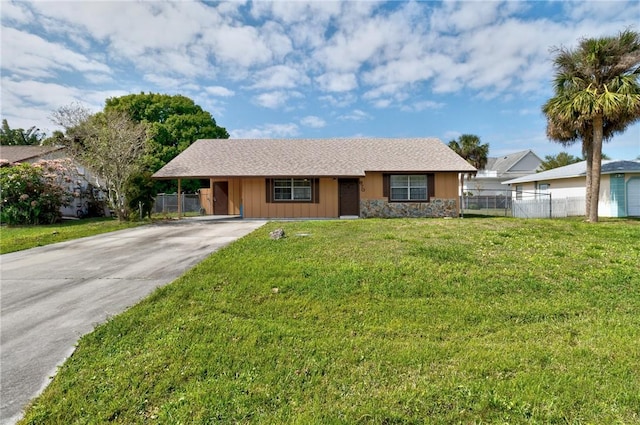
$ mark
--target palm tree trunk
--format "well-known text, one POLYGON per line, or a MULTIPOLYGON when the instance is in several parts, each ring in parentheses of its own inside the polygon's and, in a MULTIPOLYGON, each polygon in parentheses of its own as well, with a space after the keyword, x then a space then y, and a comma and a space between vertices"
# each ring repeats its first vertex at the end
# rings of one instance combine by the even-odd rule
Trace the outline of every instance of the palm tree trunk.
POLYGON ((593 117, 593 141, 592 145, 593 149, 592 154, 593 164, 592 162, 591 183, 591 190, 590 209, 588 219, 589 222, 598 222, 598 210, 602 156, 603 130, 603 116, 599 114, 593 117))
POLYGON ((594 135, 590 134, 583 139, 583 147, 582 152, 584 157, 586 161, 586 171, 585 194, 585 215, 588 219, 590 217, 591 209, 591 199, 593 163, 593 136, 594 135))

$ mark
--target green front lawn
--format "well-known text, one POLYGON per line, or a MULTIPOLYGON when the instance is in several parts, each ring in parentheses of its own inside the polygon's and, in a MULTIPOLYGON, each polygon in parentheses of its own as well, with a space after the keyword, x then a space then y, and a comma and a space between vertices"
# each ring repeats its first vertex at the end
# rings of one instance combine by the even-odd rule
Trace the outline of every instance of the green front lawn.
POLYGON ((271 223, 222 250, 146 300, 82 338, 75 352, 40 398, 31 407, 22 423, 212 424, 216 423, 297 424, 422 424, 479 423, 576 424, 640 424, 640 221, 613 221, 592 225, 573 220, 464 219, 324 221, 271 223), (271 241, 269 231, 282 226, 288 237, 271 241))
POLYGON ((137 226, 144 222, 119 222, 111 218, 93 218, 95 219, 67 220, 52 225, 22 226, 2 226, 0 229, 0 254, 3 254, 64 241, 137 226))

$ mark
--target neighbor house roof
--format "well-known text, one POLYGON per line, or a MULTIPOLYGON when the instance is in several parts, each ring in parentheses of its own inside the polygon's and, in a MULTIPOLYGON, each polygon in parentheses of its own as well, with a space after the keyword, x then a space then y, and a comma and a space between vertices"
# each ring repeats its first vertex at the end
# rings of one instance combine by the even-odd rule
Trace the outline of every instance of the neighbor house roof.
POLYGON ((483 168, 486 170, 496 171, 497 175, 501 175, 505 173, 509 173, 515 165, 528 155, 530 154, 537 158, 541 161, 537 155, 531 150, 525 150, 523 151, 517 152, 499 157, 488 157, 486 166, 483 168))
POLYGON ((257 176, 363 176, 366 171, 439 171, 472 172, 477 170, 439 140, 434 138, 356 138, 352 139, 199 139, 152 176, 156 178, 191 178, 257 176))
POLYGON ((32 146, 23 145, 19 146, 0 146, 0 160, 5 160, 11 163, 22 162, 36 159, 65 148, 61 146, 32 146))
MULTIPOLYGON (((503 184, 512 184, 539 181, 544 181, 577 177, 582 177, 586 176, 586 161, 580 162, 538 173, 532 174, 503 182, 503 184)), ((640 172, 640 161, 624 160, 602 160, 601 174, 612 174, 634 172, 640 172)))

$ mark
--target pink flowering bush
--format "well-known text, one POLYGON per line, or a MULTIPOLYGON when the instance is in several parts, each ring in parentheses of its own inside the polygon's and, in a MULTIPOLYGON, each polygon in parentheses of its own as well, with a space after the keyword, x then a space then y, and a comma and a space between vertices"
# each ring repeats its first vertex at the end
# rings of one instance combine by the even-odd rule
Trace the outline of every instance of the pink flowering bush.
POLYGON ((20 164, 0 164, 0 221, 9 225, 34 224, 52 224, 61 218, 60 208, 69 204, 71 200, 69 185, 72 181, 70 163, 66 160, 43 160, 33 164, 26 163, 20 164))

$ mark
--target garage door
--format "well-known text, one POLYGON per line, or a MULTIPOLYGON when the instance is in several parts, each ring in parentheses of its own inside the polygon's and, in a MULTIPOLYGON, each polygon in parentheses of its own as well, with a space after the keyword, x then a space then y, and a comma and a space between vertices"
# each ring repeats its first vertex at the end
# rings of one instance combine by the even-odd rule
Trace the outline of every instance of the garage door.
POLYGON ((627 214, 630 216, 636 216, 640 217, 640 178, 634 177, 628 181, 627 186, 627 214))

